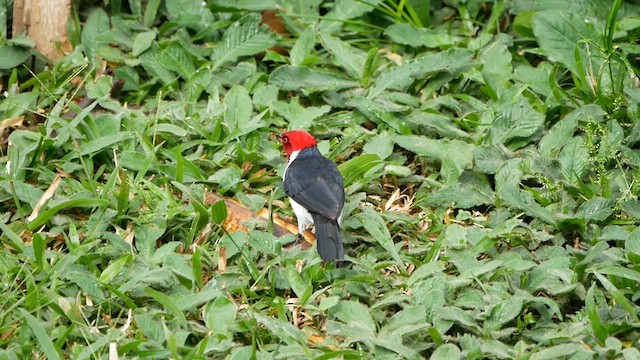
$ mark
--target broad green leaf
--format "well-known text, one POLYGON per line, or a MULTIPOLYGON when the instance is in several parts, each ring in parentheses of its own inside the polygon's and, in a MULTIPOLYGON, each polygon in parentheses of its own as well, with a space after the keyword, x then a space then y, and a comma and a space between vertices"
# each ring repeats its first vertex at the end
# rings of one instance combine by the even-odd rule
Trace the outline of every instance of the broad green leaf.
POLYGON ((438 311, 436 315, 436 319, 451 321, 475 333, 479 333, 480 329, 476 321, 471 314, 459 308, 451 306, 445 306, 438 311))
POLYGON ((520 315, 523 307, 523 303, 522 299, 515 297, 511 298, 508 298, 501 301, 491 308, 489 317, 485 322, 485 327, 490 331, 496 331, 502 329, 503 326, 520 315))
POLYGON ((113 80, 111 76, 102 76, 97 79, 97 81, 92 83, 87 83, 86 88, 87 92, 87 96, 92 99, 99 100, 104 100, 110 97, 110 93, 112 88, 113 80))
POLYGON ((342 75, 332 72, 322 70, 318 70, 305 67, 285 66, 280 66, 269 75, 269 83, 278 87, 284 90, 299 90, 306 94, 331 90, 336 91, 344 89, 357 87, 358 83, 342 75))
POLYGON ((578 125, 579 121, 594 122, 601 122, 604 115, 602 108, 594 104, 581 107, 575 110, 560 120, 550 129, 548 133, 543 136, 538 145, 541 156, 553 158, 557 155, 559 150, 573 137, 578 125))
POLYGON ((334 34, 344 26, 347 22, 343 20, 353 19, 373 11, 383 0, 369 0, 365 1, 357 0, 338 0, 333 3, 331 10, 323 16, 323 18, 318 25, 318 31, 323 33, 334 34))
POLYGON ((0 70, 9 70, 17 67, 24 62, 32 55, 30 50, 23 47, 5 44, 1 44, 0 47, 0 70))
POLYGON ((305 60, 314 52, 314 47, 316 43, 316 34, 314 30, 310 28, 308 28, 300 34, 298 38, 292 48, 290 54, 290 59, 291 65, 296 66, 301 66, 305 60))
MULTIPOLYGON (((551 57, 559 61, 575 74, 584 70, 577 68, 584 66, 591 57, 585 49, 587 45, 584 41, 588 40, 599 41, 599 35, 595 27, 592 23, 585 21, 584 17, 577 14, 566 11, 541 11, 534 15, 532 23, 533 31, 540 48, 551 57), (580 57, 585 64, 578 64, 576 57, 576 48, 580 57)), ((591 52, 597 52, 596 47, 591 47, 591 52)))
POLYGON ((507 46, 513 46, 511 38, 503 34, 505 36, 497 36, 493 41, 480 51, 479 60, 483 64, 482 73, 486 85, 497 93, 499 89, 511 86, 512 71, 512 56, 507 46))
POLYGON ((367 55, 360 50, 337 38, 325 33, 320 32, 320 41, 329 52, 333 55, 333 59, 336 65, 344 69, 348 73, 351 78, 360 79, 363 74, 363 69, 367 55))
POLYGON ((204 313, 204 319, 207 326, 210 329, 215 333, 219 334, 223 334, 229 331, 229 328, 233 325, 237 315, 237 305, 226 297, 222 296, 215 299, 213 302, 209 302, 205 308, 204 313))
POLYGON ((640 264, 640 228, 636 228, 635 230, 631 232, 626 240, 624 249, 625 251, 625 255, 632 263, 636 264, 640 264))
POLYGON ((306 335, 296 327, 291 324, 276 317, 266 316, 258 312, 251 313, 252 315, 257 321, 268 329, 274 337, 281 339, 286 343, 291 345, 298 344, 305 344, 306 340, 306 335))
POLYGON ((234 86, 228 92, 224 102, 225 106, 224 117, 226 125, 228 126, 231 132, 237 129, 241 129, 245 128, 251 119, 253 108, 251 99, 245 87, 239 86, 234 86))
POLYGON ((274 9, 276 8, 276 3, 272 0, 266 0, 262 1, 250 0, 214 0, 213 3, 224 8, 240 9, 252 11, 256 11, 274 9))
POLYGON ((367 307, 360 303, 355 301, 343 300, 336 305, 329 309, 329 314, 345 323, 360 329, 363 333, 363 335, 374 336, 376 329, 375 323, 367 307))
POLYGON ((187 80, 195 73, 196 69, 191 54, 189 54, 185 48, 176 41, 174 41, 160 51, 156 56, 159 63, 166 68, 181 75, 183 79, 187 80))
POLYGON ((445 344, 438 347, 430 357, 431 360, 452 360, 461 359, 462 357, 460 349, 456 345, 452 344, 445 344))
POLYGON ((579 185, 582 181, 583 176, 587 170, 589 163, 589 154, 586 148, 582 137, 574 137, 567 142, 558 155, 558 159, 560 166, 560 170, 563 177, 568 184, 575 186, 579 185))
POLYGON ((588 358, 586 357, 593 352, 588 350, 581 344, 569 343, 564 343, 562 344, 556 345, 549 347, 543 349, 532 355, 531 360, 551 360, 570 357, 573 355, 577 358, 588 358))
POLYGON ((105 11, 100 8, 95 8, 89 15, 82 28, 81 41, 84 52, 89 60, 93 63, 97 60, 95 57, 97 49, 108 44, 106 42, 98 40, 99 37, 110 30, 110 20, 105 11))
POLYGON ((390 38, 393 42, 414 47, 440 48, 445 47, 449 47, 455 44, 461 40, 461 38, 454 36, 447 32, 441 30, 437 30, 426 28, 416 28, 413 24, 403 23, 396 23, 386 28, 384 34, 390 38))
POLYGON ((456 208, 471 208, 486 204, 492 204, 495 200, 495 195, 489 184, 487 177, 480 173, 464 171, 460 177, 459 181, 448 185, 428 195, 426 204, 430 206, 452 206, 456 208))
POLYGON ((261 21, 259 15, 254 13, 246 15, 241 18, 226 29, 223 34, 221 44, 215 48, 211 56, 213 63, 211 71, 215 71, 227 63, 236 61, 240 57, 253 55, 266 50, 276 44, 277 35, 260 25, 261 21))
POLYGON ((219 200, 214 203, 211 207, 211 214, 212 218, 215 223, 220 225, 221 224, 226 220, 227 216, 227 208, 226 204, 224 200, 219 200))
POLYGON ((122 271, 122 269, 132 261, 132 255, 128 254, 115 261, 111 262, 108 267, 104 269, 100 275, 99 280, 100 282, 109 283, 122 271))
POLYGON ((495 174, 498 170, 509 158, 504 149, 497 146, 482 145, 474 147, 474 170, 488 174, 495 174))
POLYGON ((440 72, 447 72, 453 74, 463 71, 473 65, 472 54, 469 50, 463 49, 456 48, 445 51, 432 54, 426 54, 404 64, 392 67, 383 72, 376 80, 374 84, 367 94, 367 98, 374 98, 378 96, 388 89, 403 91, 417 79, 424 80, 428 79, 427 75, 440 72))
POLYGON ((597 197, 590 199, 582 204, 580 206, 576 212, 576 215, 584 218, 591 221, 603 221, 607 219, 614 211, 612 207, 614 205, 612 200, 607 199, 600 197, 597 197))
POLYGON ((140 224, 135 228, 135 239, 134 243, 139 253, 146 259, 150 259, 155 251, 156 247, 156 240, 160 238, 165 233, 166 227, 166 221, 158 217, 148 222, 140 224))
POLYGON ((407 117, 406 121, 411 124, 417 127, 421 130, 420 132, 426 131, 430 134, 433 133, 451 139, 456 139, 460 140, 465 139, 470 139, 470 134, 466 131, 462 130, 450 117, 442 115, 442 114, 429 111, 414 111, 407 117))
POLYGON ((358 218, 361 224, 371 236, 375 242, 377 242, 381 247, 387 251, 396 262, 397 266, 401 269, 405 268, 404 264, 401 258, 398 250, 395 245, 385 222, 379 214, 370 207, 365 207, 363 211, 359 214, 358 218))
POLYGON ((309 129, 316 119, 326 114, 331 110, 330 106, 326 105, 319 107, 312 107, 314 106, 304 107, 300 105, 298 99, 294 98, 286 102, 282 101, 275 102, 270 106, 274 110, 288 121, 288 129, 292 130, 295 129, 309 129))
POLYGON ((145 31, 147 32, 142 32, 135 35, 133 40, 133 44, 132 55, 136 57, 138 56, 150 48, 152 43, 156 36, 155 31, 145 31))
POLYGON ((431 139, 423 136, 409 135, 404 136, 400 135, 393 137, 396 144, 418 155, 434 158, 442 163, 440 172, 447 185, 456 182, 465 169, 470 168, 473 160, 474 145, 458 140, 449 140, 431 139))
POLYGON ((174 273, 192 282, 196 281, 193 275, 192 268, 187 262, 184 256, 174 252, 167 255, 164 259, 162 265, 165 268, 170 270, 174 273))
POLYGON ((299 272, 292 265, 288 265, 285 271, 286 275, 289 285, 294 292, 297 297, 302 305, 304 305, 313 291, 313 287, 309 283, 305 282, 299 272))
POLYGON ((540 219, 550 224, 554 224, 556 221, 552 213, 535 201, 531 193, 524 191, 520 188, 520 182, 524 174, 521 168, 522 160, 517 158, 508 161, 499 169, 495 176, 496 190, 496 194, 501 197, 505 204, 523 211, 529 215, 540 219))
POLYGON ((166 68, 158 61, 157 56, 159 54, 159 50, 156 46, 152 46, 152 47, 143 53, 139 56, 142 66, 148 73, 157 78, 165 85, 170 84, 176 80, 176 75, 166 68))
POLYGON ((492 110, 483 114, 482 124, 491 124, 489 134, 490 143, 495 145, 500 144, 508 145, 513 140, 513 144, 509 147, 514 150, 525 145, 517 140, 532 136, 542 128, 544 117, 529 102, 526 97, 522 96, 519 91, 509 90, 500 95, 498 102, 492 106, 492 110))
POLYGON ((363 146, 363 150, 364 154, 370 154, 377 155, 379 159, 383 160, 392 155, 394 143, 392 137, 387 134, 383 134, 370 138, 369 138, 368 142, 363 146))

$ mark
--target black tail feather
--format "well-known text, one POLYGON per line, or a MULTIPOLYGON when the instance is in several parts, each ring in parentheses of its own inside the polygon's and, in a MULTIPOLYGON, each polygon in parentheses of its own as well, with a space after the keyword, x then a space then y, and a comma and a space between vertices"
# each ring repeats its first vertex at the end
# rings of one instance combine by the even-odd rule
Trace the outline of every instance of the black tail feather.
POLYGON ((317 247, 317 250, 323 260, 323 261, 342 260, 344 259, 344 251, 340 233, 340 228, 336 220, 330 220, 318 215, 314 216, 315 231, 317 247))

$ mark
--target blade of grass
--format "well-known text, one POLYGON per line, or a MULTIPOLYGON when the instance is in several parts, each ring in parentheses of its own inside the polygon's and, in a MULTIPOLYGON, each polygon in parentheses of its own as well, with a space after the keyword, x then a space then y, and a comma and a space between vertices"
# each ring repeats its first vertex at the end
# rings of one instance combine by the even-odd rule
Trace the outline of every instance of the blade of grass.
POLYGON ((40 347, 44 354, 47 359, 54 360, 60 360, 62 359, 60 355, 54 345, 45 328, 40 321, 24 309, 20 308, 19 310, 23 317, 26 321, 29 326, 32 330, 38 341, 40 347))

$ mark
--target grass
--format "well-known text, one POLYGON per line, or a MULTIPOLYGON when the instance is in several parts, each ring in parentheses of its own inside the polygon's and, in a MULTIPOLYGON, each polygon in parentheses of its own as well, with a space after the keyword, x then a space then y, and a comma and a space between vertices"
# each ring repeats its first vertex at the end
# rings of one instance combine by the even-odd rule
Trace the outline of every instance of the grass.
POLYGON ((519 1, 431 1, 428 7, 418 1, 156 1, 110 1, 107 9, 84 7, 68 28, 73 51, 54 64, 46 64, 22 38, 0 41, 2 94, 0 106, 0 359, 41 358, 294 358, 573 359, 640 358, 638 299, 640 294, 639 107, 637 44, 639 7, 631 2, 574 0, 563 3, 519 1), (245 221, 246 231, 233 231, 228 221, 238 216, 222 202, 209 201, 211 193, 232 197, 248 209, 296 221, 280 184, 285 161, 274 134, 293 128, 309 129, 319 140, 319 150, 338 163, 347 191, 343 234, 350 268, 321 263, 316 251, 285 247, 295 236, 274 236, 274 223, 256 218, 245 221))

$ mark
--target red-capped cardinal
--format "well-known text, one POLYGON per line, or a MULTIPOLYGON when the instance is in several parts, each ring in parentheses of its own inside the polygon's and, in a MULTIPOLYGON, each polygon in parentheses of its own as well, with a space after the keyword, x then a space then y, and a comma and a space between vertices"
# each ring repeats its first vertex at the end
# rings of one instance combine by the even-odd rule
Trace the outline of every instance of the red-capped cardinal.
POLYGON ((289 160, 283 176, 284 191, 290 197, 290 201, 298 222, 299 236, 311 225, 315 225, 317 249, 323 261, 337 260, 341 262, 344 258, 343 246, 340 235, 340 218, 345 199, 343 180, 335 164, 330 160, 321 155, 317 147, 317 143, 313 136, 302 130, 295 130, 284 133, 279 137, 289 160))

